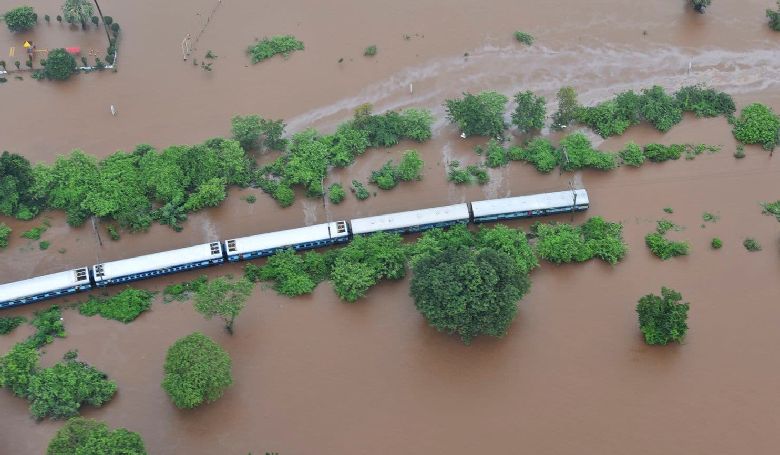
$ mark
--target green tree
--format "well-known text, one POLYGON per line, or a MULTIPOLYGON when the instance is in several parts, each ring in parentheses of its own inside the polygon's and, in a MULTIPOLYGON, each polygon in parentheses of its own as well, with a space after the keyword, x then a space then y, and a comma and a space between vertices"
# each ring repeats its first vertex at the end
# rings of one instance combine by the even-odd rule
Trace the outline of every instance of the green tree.
POLYGON ((635 167, 639 167, 645 162, 645 157, 643 153, 642 148, 632 141, 633 142, 629 142, 623 150, 618 153, 624 164, 635 167))
POLYGON ((111 431, 105 423, 91 419, 76 417, 68 420, 58 431, 49 443, 46 454, 51 455, 147 455, 142 438, 137 433, 121 428, 111 431))
POLYGON ((733 122, 733 135, 739 141, 746 144, 761 144, 765 150, 771 150, 775 148, 780 141, 780 119, 773 111, 770 107, 759 103, 754 103, 742 109, 739 117, 733 122))
POLYGON ((517 93, 514 98, 517 105, 516 109, 512 114, 512 123, 517 126, 520 133, 526 133, 543 128, 546 114, 546 101, 544 97, 536 96, 530 91, 526 91, 517 93))
POLYGON ((557 152, 551 142, 545 138, 535 138, 526 145, 525 148, 514 147, 509 149, 509 158, 513 160, 518 160, 525 161, 534 165, 539 172, 548 173, 552 171, 559 163, 559 157, 557 152))
POLYGON ((415 150, 406 150, 404 153, 396 171, 397 178, 402 181, 407 181, 420 180, 424 162, 420 157, 419 153, 415 150))
POLYGON ((27 397, 32 377, 39 371, 39 355, 35 347, 29 343, 16 343, 10 351, 0 358, 0 386, 9 390, 17 396, 22 397, 27 397))
POLYGON ((80 23, 84 29, 87 23, 93 15, 94 8, 92 2, 89 0, 66 0, 62 7, 63 15, 64 19, 70 24, 80 23))
POLYGON ((694 9, 695 10, 700 13, 704 13, 706 8, 711 4, 711 0, 690 0, 692 5, 694 9))
POLYGON ((35 180, 33 169, 29 161, 22 156, 4 151, 0 157, 0 214, 16 217, 22 219, 30 219, 37 214, 41 204, 32 193, 35 180))
POLYGON ((225 323, 225 327, 229 334, 233 335, 233 328, 235 319, 244 307, 253 287, 249 281, 242 279, 232 283, 224 278, 216 278, 201 287, 196 294, 194 308, 207 319, 217 316, 221 318, 225 323))
POLYGON ((12 32, 23 32, 31 29, 37 24, 37 15, 32 7, 28 6, 19 6, 21 7, 14 8, 6 12, 3 17, 9 30, 12 32))
POLYGON ((570 86, 560 88, 556 96, 558 103, 558 109, 552 116, 553 123, 552 124, 553 129, 559 130, 568 126, 572 123, 577 120, 581 107, 578 101, 576 90, 570 86))
POLYGON ((776 31, 780 31, 780 0, 777 1, 778 8, 777 12, 770 9, 766 9, 766 16, 768 19, 769 26, 772 30, 776 31))
POLYGON ((0 248, 6 248, 8 245, 8 240, 12 231, 10 227, 4 223, 0 223, 0 248))
POLYGON ((260 142, 260 135, 262 131, 260 123, 261 118, 257 115, 250 115, 242 116, 236 115, 231 120, 231 129, 233 138, 240 143, 245 150, 253 150, 259 148, 260 142))
POLYGON ((681 303, 682 297, 680 293, 662 286, 661 296, 649 294, 640 298, 636 310, 638 314, 640 328, 647 344, 667 344, 671 342, 680 342, 686 334, 688 327, 686 321, 690 303, 681 303))
POLYGON ((378 170, 372 171, 368 182, 377 185, 380 189, 389 190, 397 186, 398 182, 396 178, 397 170, 392 161, 388 161, 378 170))
POLYGON ((489 248, 509 255, 513 260, 516 266, 521 273, 527 275, 534 269, 540 265, 529 243, 525 233, 520 230, 511 228, 498 224, 491 228, 481 228, 476 237, 477 244, 482 247, 489 248))
POLYGON ((659 131, 666 132, 675 125, 682 121, 682 110, 675 98, 667 94, 663 88, 659 86, 654 86, 650 89, 644 89, 640 98, 639 105, 639 111, 644 119, 651 123, 659 131))
POLYGON ((559 142, 559 159, 564 170, 571 171, 583 168, 593 168, 603 170, 609 170, 614 169, 617 165, 616 155, 599 151, 593 148, 589 139, 582 133, 571 133, 559 142))
MULTIPOLYGON (((0 317, 0 335, 5 335, 10 333, 17 328, 21 324, 26 321, 26 318, 21 316, 10 316, 6 317, 0 317)), ((1 383, 0 387, 2 387, 1 383)))
POLYGON ((365 295, 370 288, 382 279, 400 279, 405 276, 406 250, 399 234, 377 233, 369 236, 356 236, 349 245, 336 251, 333 256, 333 265, 330 277, 335 291, 338 296, 348 302, 354 302, 365 295))
POLYGON ((264 266, 260 268, 257 279, 262 280, 271 280, 275 282, 273 288, 280 294, 292 297, 311 293, 320 281, 326 278, 326 274, 321 273, 315 265, 320 263, 323 256, 313 251, 304 255, 296 254, 293 249, 286 249, 272 255, 264 266))
POLYGON ((504 111, 508 98, 504 95, 494 91, 486 91, 478 94, 464 93, 462 99, 445 100, 448 119, 453 123, 457 124, 463 133, 467 136, 484 136, 498 138, 502 138, 507 125, 504 121, 504 111))
POLYGON ((56 80, 66 80, 76 71, 77 65, 75 58, 64 49, 60 48, 49 52, 43 72, 47 79, 56 80))
POLYGON ((227 352, 210 338, 199 332, 195 332, 176 341, 168 350, 164 366, 164 378, 162 382, 162 387, 177 407, 184 409, 196 407, 204 403, 213 402, 222 396, 224 392, 232 383, 231 360, 227 352))
POLYGON ((143 312, 150 308, 154 293, 149 291, 127 287, 126 289, 111 297, 105 298, 90 296, 88 301, 79 306, 79 313, 86 316, 92 316, 98 314, 107 319, 111 319, 126 323, 132 322, 143 312))
POLYGON ((182 207, 185 211, 197 211, 207 207, 216 207, 227 197, 226 188, 226 183, 224 178, 215 177, 201 184, 194 193, 192 193, 182 207))
POLYGON ((418 142, 423 142, 429 140, 432 136, 431 127, 433 123, 433 116, 429 110, 419 109, 409 108, 400 113, 401 125, 401 135, 405 137, 409 138, 418 142))
POLYGON ((333 183, 328 189, 328 196, 330 201, 335 204, 339 204, 343 201, 346 196, 345 190, 342 185, 338 183, 333 183))
POLYGON ((475 249, 461 247, 448 249, 423 258, 414 266, 410 292, 418 309, 433 327, 448 333, 457 333, 465 344, 469 344, 474 337, 482 334, 500 337, 505 335, 517 312, 517 303, 525 294, 531 285, 527 275, 523 273, 509 255, 489 248, 475 249))

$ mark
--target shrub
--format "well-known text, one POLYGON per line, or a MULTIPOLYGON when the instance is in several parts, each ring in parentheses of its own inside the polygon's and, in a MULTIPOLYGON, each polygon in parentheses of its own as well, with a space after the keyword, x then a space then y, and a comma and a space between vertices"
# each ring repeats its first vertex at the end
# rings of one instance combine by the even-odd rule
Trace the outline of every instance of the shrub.
POLYGON ((43 71, 47 79, 58 80, 66 80, 76 71, 77 65, 75 58, 64 49, 60 48, 49 52, 47 59, 47 63, 43 71))
POLYGON ((184 409, 196 407, 204 403, 212 402, 221 397, 226 389, 232 384, 231 365, 231 360, 227 352, 210 338, 198 332, 196 332, 176 341, 168 350, 164 366, 164 376, 162 387, 177 407, 184 409))
POLYGON ((518 301, 528 292, 530 281, 508 254, 489 248, 479 249, 459 247, 452 248, 424 257, 414 266, 410 292, 417 308, 425 317, 430 325, 445 333, 457 333, 465 344, 470 344, 474 337, 482 334, 498 337, 504 336, 516 315, 518 301))
POLYGON ((769 9, 766 10, 766 16, 768 19, 768 23, 770 28, 775 31, 780 31, 780 1, 778 1, 778 10, 776 11, 769 9))
POLYGON ((48 23, 46 24, 50 23, 50 19, 51 19, 49 15, 47 13, 45 16, 44 14, 44 20, 48 23))
POLYGON ((663 88, 659 86, 654 86, 650 89, 643 89, 639 105, 639 109, 642 117, 654 126, 658 131, 666 132, 682 120, 682 111, 675 98, 667 94, 663 88))
POLYGON ((315 252, 309 252, 305 254, 298 254, 292 249, 286 249, 273 254, 264 266, 256 269, 251 268, 249 263, 245 270, 246 277, 252 281, 267 280, 274 281, 273 289, 282 295, 292 297, 311 293, 319 282, 327 278, 328 272, 323 255, 315 252))
POLYGON ((148 291, 137 289, 133 289, 129 287, 112 297, 106 298, 102 298, 90 296, 89 300, 79 306, 79 311, 82 315, 91 316, 98 314, 107 319, 111 319, 126 323, 132 322, 143 312, 150 308, 154 293, 148 291))
POLYGON ((534 165, 539 172, 546 173, 551 172, 559 163, 559 157, 555 149, 549 140, 545 138, 536 138, 527 144, 524 149, 516 148, 510 149, 509 157, 514 160, 520 160, 528 162, 534 165))
POLYGON ((39 240, 42 234, 47 230, 49 226, 47 224, 43 224, 24 232, 20 237, 26 238, 32 240, 39 240))
POLYGON ((28 6, 20 6, 6 12, 3 17, 9 30, 12 32, 23 32, 31 29, 37 24, 37 15, 32 7, 28 6))
POLYGON ((466 169, 469 175, 473 176, 476 180, 479 185, 483 185, 489 182, 490 178, 484 166, 474 165, 469 165, 466 169))
POLYGON ((640 111, 641 97, 632 91, 627 91, 619 94, 612 100, 605 101, 592 107, 583 107, 578 110, 576 119, 582 123, 589 126, 598 134, 603 137, 607 137, 621 134, 629 127, 639 123, 640 119, 640 111))
POLYGON ((734 153, 734 157, 738 159, 741 159, 745 157, 744 146, 740 144, 736 146, 736 150, 734 153))
POLYGON ((711 0, 690 0, 693 7, 696 11, 700 13, 704 13, 705 8, 711 4, 711 0))
POLYGON ((236 115, 231 120, 231 125, 232 137, 246 150, 253 150, 259 147, 259 143, 261 131, 260 118, 258 115, 250 115, 242 116, 236 115))
POLYGON ((703 221, 708 222, 713 222, 711 223, 717 222, 720 218, 720 216, 713 214, 709 212, 704 212, 702 216, 703 221))
POLYGON ((351 190, 355 195, 358 200, 364 200, 370 197, 370 194, 362 183, 356 180, 353 180, 351 190))
POLYGON ((89 454, 124 455, 147 455, 142 438, 137 433, 121 428, 111 431, 105 423, 90 419, 76 417, 68 420, 58 431, 49 443, 46 455, 85 455, 89 454))
POLYGON ((577 98, 577 93, 573 87, 568 86, 559 89, 556 96, 558 103, 558 109, 552 116, 553 121, 552 125, 553 129, 559 130, 568 126, 578 118, 581 108, 577 98))
POLYGON ((494 168, 508 165, 509 158, 506 150, 497 140, 490 140, 485 147, 479 146, 475 148, 476 153, 480 155, 485 154, 485 165, 490 168, 494 168))
POLYGON ((330 201, 335 204, 340 204, 344 199, 346 195, 345 191, 342 185, 338 183, 333 183, 328 189, 328 196, 330 201))
POLYGON ((461 184, 470 183, 472 179, 470 173, 466 170, 460 168, 460 161, 455 160, 450 162, 448 166, 449 167, 448 174, 448 180, 456 184, 461 184))
POLYGON ((768 215, 774 215, 780 222, 780 200, 773 202, 762 203, 763 210, 762 213, 768 215))
POLYGON ((396 170, 396 178, 402 181, 412 181, 421 179, 421 174, 424 163, 419 154, 416 150, 407 150, 403 155, 396 170))
POLYGON ((780 118, 774 113, 770 107, 759 103, 753 103, 742 110, 739 118, 735 119, 733 126, 733 134, 738 141, 747 144, 761 144, 765 150, 771 150, 778 144, 780 132, 780 118))
POLYGON ((431 128, 433 121, 433 116, 429 110, 419 109, 410 108, 402 111, 400 115, 401 125, 401 136, 409 138, 418 142, 423 142, 429 140, 432 136, 431 128))
POLYGON ((667 146, 659 144, 647 144, 644 148, 644 154, 647 159, 654 162, 661 162, 669 160, 677 160, 681 157, 685 148, 683 145, 675 144, 667 146))
POLYGON ((10 316, 8 317, 0 317, 0 335, 5 335, 10 333, 21 324, 27 320, 23 317, 19 316, 10 316))
POLYGON ((286 58, 294 51, 304 50, 304 43, 298 40, 293 35, 280 35, 269 37, 257 42, 248 48, 247 52, 250 56, 252 63, 255 64, 279 54, 283 55, 286 58))
POLYGON ((166 286, 163 293, 165 303, 175 300, 183 301, 188 299, 193 292, 198 292, 207 281, 207 275, 202 275, 193 280, 184 282, 177 284, 166 286))
POLYGON ((27 341, 32 347, 39 348, 46 344, 52 343, 55 337, 64 338, 66 334, 62 320, 61 311, 58 306, 54 305, 48 309, 36 312, 31 323, 36 329, 36 333, 29 337, 27 341))
POLYGON ((78 415, 79 411, 83 404, 99 407, 111 400, 116 392, 117 386, 113 381, 108 380, 105 373, 83 362, 78 361, 71 355, 70 358, 38 372, 31 377, 27 397, 30 402, 30 411, 34 418, 41 419, 48 417, 55 419, 64 419, 78 415))
POLYGON ((674 212, 673 208, 669 207, 665 207, 664 209, 663 207, 663 211, 670 214, 674 213, 674 212))
POLYGON ((42 241, 40 242, 39 243, 39 249, 42 250, 46 250, 49 248, 50 244, 50 242, 48 241, 42 241))
POLYGON ((57 21, 61 23, 62 21, 63 20, 61 15, 57 15, 56 18, 57 21))
POLYGON ((468 93, 463 93, 463 99, 454 99, 445 101, 448 119, 459 126, 460 130, 467 136, 484 136, 498 138, 502 137, 507 126, 504 121, 504 111, 508 98, 502 94, 494 91, 486 91, 475 95, 468 93))
POLYGON ((629 142, 623 150, 618 153, 623 162, 624 163, 630 166, 639 167, 643 164, 645 160, 645 156, 641 148, 637 144, 633 142, 629 142))
POLYGON ((713 238, 711 241, 711 245, 712 249, 717 249, 715 250, 722 248, 723 244, 722 240, 718 238, 713 238))
POLYGON ((593 149, 590 141, 583 133, 573 133, 561 140, 559 146, 559 156, 564 170, 570 171, 588 167, 603 170, 607 170, 614 169, 617 165, 615 155, 603 152, 593 149))
POLYGON ((682 297, 680 293, 662 286, 661 296, 649 294, 640 298, 636 310, 638 314, 640 329, 643 334, 646 343, 651 345, 660 344, 665 345, 671 342, 680 342, 686 334, 688 327, 686 321, 690 303, 681 303, 682 297))
POLYGON ((536 252, 540 257, 556 264, 587 261, 595 257, 613 265, 622 260, 628 250, 622 236, 622 224, 608 222, 600 217, 593 217, 579 227, 561 223, 545 224, 539 223, 534 225, 533 230, 537 237, 536 252))
POLYGON ((33 376, 39 372, 39 354, 35 347, 28 343, 16 343, 6 354, 0 357, 0 386, 10 390, 16 396, 26 398, 29 393, 29 387, 33 376))
POLYGON ((526 45, 532 45, 534 41, 534 37, 531 35, 527 33, 520 31, 516 31, 514 34, 515 39, 519 42, 526 45))
POLYGON ((364 52, 364 56, 371 57, 375 56, 377 52, 377 47, 374 45, 372 45, 365 48, 364 52))
POLYGON ((752 238, 747 238, 743 241, 743 245, 747 251, 752 252, 761 251, 762 249, 761 245, 760 244, 756 239, 752 238))
POLYGON ((517 126, 520 133, 525 133, 543 128, 546 114, 546 101, 544 97, 536 96, 530 91, 524 91, 516 94, 514 98, 517 105, 516 109, 512 114, 512 123, 517 126))
POLYGON ((726 93, 699 85, 681 87, 675 94, 675 98, 683 111, 687 111, 694 112, 697 117, 715 117, 721 115, 728 117, 732 115, 736 109, 734 101, 732 97, 726 93))
POLYGON ((673 257, 687 255, 689 252, 689 246, 687 242, 673 241, 668 240, 660 232, 654 232, 646 235, 645 240, 646 244, 652 253, 663 260, 667 260, 673 257))
POLYGON ((351 303, 363 297, 372 286, 382 279, 402 279, 405 275, 406 250, 399 234, 377 233, 367 236, 356 236, 349 245, 336 251, 333 256, 332 267, 330 275, 334 290, 341 299, 351 303))
POLYGON ((387 190, 393 189, 397 184, 396 175, 397 171, 392 161, 389 161, 378 170, 372 172, 368 182, 377 185, 380 189, 387 190))
POLYGON ((8 245, 8 240, 12 231, 12 229, 4 223, 0 223, 0 248, 6 248, 8 245))

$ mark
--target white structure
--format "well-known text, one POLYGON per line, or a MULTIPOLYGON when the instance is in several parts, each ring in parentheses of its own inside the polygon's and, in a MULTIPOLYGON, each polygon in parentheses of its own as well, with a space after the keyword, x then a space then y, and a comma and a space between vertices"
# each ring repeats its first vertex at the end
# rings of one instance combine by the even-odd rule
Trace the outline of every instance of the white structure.
POLYGON ((293 229, 273 232, 234 239, 225 241, 224 247, 229 261, 233 262, 251 258, 267 256, 286 248, 292 248, 296 250, 310 249, 348 241, 349 235, 346 221, 337 221, 293 229))
POLYGON ((352 233, 356 235, 378 232, 395 232, 399 233, 416 232, 428 229, 447 226, 458 223, 467 223, 470 217, 467 203, 389 214, 351 220, 352 233))
POLYGON ((34 302, 75 293, 82 290, 86 290, 92 288, 88 275, 88 269, 86 267, 37 277, 21 281, 0 285, 0 309, 34 302))
POLYGON ((508 198, 478 201, 471 203, 474 222, 493 221, 503 219, 522 218, 566 212, 586 210, 589 206, 589 198, 586 190, 580 189, 508 198))
POLYGON ((173 250, 93 265, 93 274, 96 285, 99 287, 142 279, 165 274, 208 266, 224 262, 220 242, 213 242, 185 248, 173 250))

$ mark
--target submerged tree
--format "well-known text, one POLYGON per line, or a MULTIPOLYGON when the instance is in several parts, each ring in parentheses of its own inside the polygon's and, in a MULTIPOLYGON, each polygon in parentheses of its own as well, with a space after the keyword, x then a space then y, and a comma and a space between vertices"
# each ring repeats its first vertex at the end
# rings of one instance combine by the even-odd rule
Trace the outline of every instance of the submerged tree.
POLYGON ((514 99, 517 104, 516 110, 512 113, 512 123, 517 126, 520 132, 525 133, 543 128, 546 114, 546 101, 544 97, 536 96, 530 91, 524 91, 516 94, 514 99))
POLYGON ((67 421, 58 431, 49 443, 46 454, 51 455, 147 455, 142 438, 137 433, 121 428, 110 430, 106 424, 93 419, 75 417, 67 421))
POLYGON ((693 7, 696 11, 700 13, 704 13, 705 8, 709 6, 711 4, 711 0, 691 0, 691 3, 693 7))
POLYGON ((77 65, 75 58, 64 49, 55 49, 49 52, 44 69, 44 74, 47 79, 56 80, 66 80, 76 71, 77 65))
POLYGON ((639 325, 647 344, 667 344, 671 342, 680 342, 686 333, 688 328, 686 321, 690 303, 680 303, 682 297, 680 293, 662 286, 662 296, 651 294, 645 295, 640 299, 636 309, 639 317, 639 325))
POLYGON ((92 2, 89 0, 66 0, 62 7, 63 15, 66 21, 72 24, 80 23, 84 29, 91 19, 94 10, 92 2))
POLYGON ((780 0, 777 1, 778 9, 775 11, 768 9, 766 11, 766 15, 768 19, 770 28, 775 31, 780 31, 780 0))
POLYGON ((553 122, 552 127, 559 130, 565 128, 573 122, 576 121, 581 107, 578 101, 576 90, 572 87, 568 86, 560 89, 556 96, 558 103, 558 110, 552 115, 553 122))
POLYGON ((194 306, 196 310, 208 319, 218 315, 225 323, 225 328, 232 336, 234 321, 237 316, 243 308, 254 286, 244 278, 232 283, 221 277, 213 280, 204 285, 196 294, 194 306))
POLYGON ((472 135, 502 138, 507 125, 504 121, 504 111, 508 98, 504 95, 494 91, 488 91, 477 94, 463 93, 463 99, 453 99, 444 101, 449 120, 457 125, 466 136, 474 136, 472 135))
POLYGON ((32 7, 28 6, 22 6, 6 11, 2 17, 5 21, 8 28, 11 32, 21 32, 26 31, 34 27, 37 22, 37 15, 32 7))
POLYGON ((176 341, 168 350, 164 366, 164 377, 162 386, 176 406, 184 409, 193 408, 205 403, 214 401, 223 395, 224 391, 232 384, 231 360, 227 352, 210 338, 198 332, 196 332, 176 341))

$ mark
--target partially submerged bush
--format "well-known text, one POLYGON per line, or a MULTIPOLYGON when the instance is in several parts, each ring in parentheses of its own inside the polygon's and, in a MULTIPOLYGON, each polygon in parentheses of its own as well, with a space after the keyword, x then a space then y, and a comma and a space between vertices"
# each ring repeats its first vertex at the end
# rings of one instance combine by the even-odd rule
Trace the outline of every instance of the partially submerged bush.
POLYGON ((371 57, 376 55, 377 53, 377 46, 373 45, 367 47, 364 51, 364 56, 371 57))
POLYGON ((766 16, 768 19, 768 24, 771 29, 775 31, 780 31, 780 0, 777 1, 778 7, 777 12, 770 9, 766 9, 766 16))
POLYGON ((47 79, 56 80, 66 80, 76 71, 77 63, 74 57, 64 49, 60 48, 49 52, 43 72, 47 79))
POLYGON ((700 85, 682 87, 675 93, 675 97, 683 111, 687 111, 694 112, 697 117, 715 117, 721 115, 727 117, 731 116, 736 110, 735 104, 733 98, 725 92, 720 92, 713 89, 700 85))
POLYGON ((643 334, 646 343, 652 345, 658 344, 665 345, 671 342, 680 342, 687 332, 687 314, 689 310, 689 303, 680 303, 682 299, 681 294, 663 286, 661 296, 649 294, 640 298, 636 310, 638 314, 640 329, 643 334))
POLYGON ((484 136, 496 138, 502 138, 507 125, 504 121, 504 111, 508 98, 504 95, 494 91, 487 91, 477 94, 463 93, 463 99, 453 99, 444 101, 448 119, 459 126, 460 130, 467 136, 484 136))
POLYGON ((734 121, 733 132, 734 137, 739 141, 746 144, 761 144, 765 150, 773 150, 780 140, 780 118, 774 113, 770 107, 759 103, 753 103, 742 110, 739 117, 734 121))
POLYGON ((19 6, 21 7, 14 8, 4 13, 3 18, 8 28, 12 32, 22 32, 31 29, 36 25, 38 17, 33 8, 29 6, 19 6))
POLYGON ((762 203, 763 211, 761 212, 768 215, 772 215, 776 217, 779 222, 780 220, 780 200, 773 202, 762 203))
POLYGON ((339 204, 343 201, 346 196, 345 190, 342 185, 338 183, 333 183, 328 189, 328 196, 330 201, 335 204, 339 204))
POLYGON ((23 317, 19 316, 10 316, 8 317, 0 317, 0 335, 5 335, 10 333, 21 324, 27 320, 23 317))
POLYGON ((279 35, 263 39, 250 46, 247 51, 251 58, 252 63, 255 64, 280 54, 286 58, 294 51, 304 50, 304 42, 297 40, 293 35, 279 35))
POLYGON ((622 260, 628 250, 622 236, 622 224, 608 222, 600 217, 593 217, 580 226, 575 226, 563 223, 557 223, 549 224, 537 223, 532 228, 537 237, 536 252, 540 257, 556 264, 587 261, 595 257, 613 265, 622 260))
POLYGON ((132 322, 142 313, 150 308, 154 293, 149 291, 130 288, 129 287, 114 296, 106 298, 91 296, 88 301, 79 306, 79 311, 82 315, 91 316, 98 314, 107 319, 111 319, 126 323, 132 322))
POLYGON ((650 233, 645 236, 645 243, 653 254, 663 260, 667 260, 673 257, 687 255, 691 246, 686 242, 668 240, 664 236, 670 230, 678 230, 681 228, 668 220, 662 219, 657 222, 657 227, 655 232, 650 233))
POLYGON ((711 245, 712 249, 717 249, 715 250, 722 248, 723 244, 722 240, 718 238, 713 238, 711 241, 711 245))
POLYGON ((661 162, 669 160, 678 160, 682 155, 685 149, 685 146, 678 144, 674 144, 667 146, 660 144, 647 144, 644 148, 644 154, 647 159, 654 162, 661 162))
POLYGON ((478 146, 475 148, 475 152, 480 155, 485 154, 485 165, 490 168, 495 168, 507 165, 509 160, 507 151, 497 140, 491 140, 484 146, 478 146))
POLYGON ((210 338, 197 331, 176 341, 168 350, 164 366, 164 378, 161 386, 166 392, 175 406, 182 409, 194 408, 202 404, 217 400, 232 383, 231 360, 227 352, 210 338))
POLYGON ((563 170, 570 171, 586 168, 593 168, 601 170, 609 170, 614 169, 617 165, 615 155, 599 151, 593 148, 589 139, 583 133, 573 133, 564 138, 559 145, 559 158, 562 164, 563 170))
POLYGON ((755 252, 763 250, 760 244, 756 239, 752 238, 747 238, 743 241, 743 245, 747 251, 751 252, 755 252))
POLYGON ((536 96, 530 91, 526 91, 517 93, 514 98, 517 105, 516 109, 512 114, 512 122, 518 129, 522 133, 537 131, 543 128, 546 114, 546 101, 544 97, 536 96))
POLYGON ((0 248, 6 248, 8 245, 8 240, 12 231, 10 227, 4 223, 0 223, 0 248))
POLYGON ((58 431, 49 443, 46 455, 88 455, 92 454, 119 455, 147 455, 142 438, 137 433, 121 428, 111 431, 105 423, 90 419, 76 417, 68 420, 58 431))
POLYGON ((645 160, 645 156, 640 146, 633 142, 629 142, 623 150, 619 152, 619 156, 622 160, 624 164, 635 167, 639 167, 643 164, 645 160))
POLYGON ((534 41, 534 37, 531 35, 527 33, 520 31, 516 31, 514 34, 515 39, 519 42, 526 45, 532 45, 534 41))
POLYGON ((528 143, 524 148, 515 147, 510 148, 509 155, 510 159, 525 161, 535 166, 538 171, 544 173, 550 173, 559 163, 559 156, 555 148, 547 138, 536 138, 528 143))
POLYGON ((353 180, 351 190, 355 195, 358 200, 364 200, 369 198, 370 194, 363 184, 357 180, 353 180))

